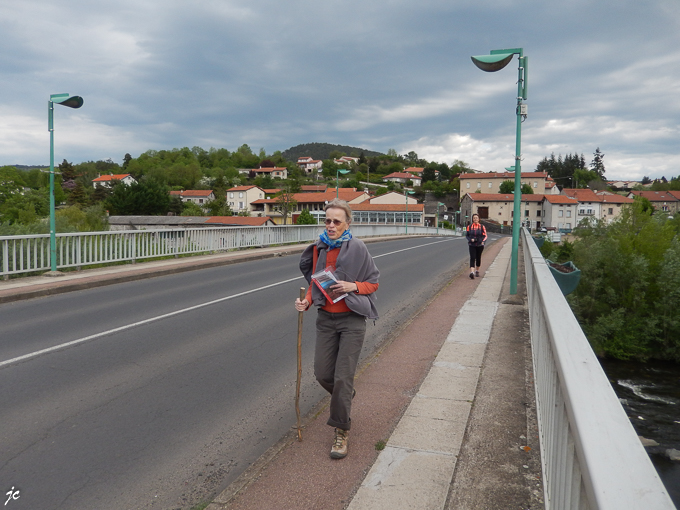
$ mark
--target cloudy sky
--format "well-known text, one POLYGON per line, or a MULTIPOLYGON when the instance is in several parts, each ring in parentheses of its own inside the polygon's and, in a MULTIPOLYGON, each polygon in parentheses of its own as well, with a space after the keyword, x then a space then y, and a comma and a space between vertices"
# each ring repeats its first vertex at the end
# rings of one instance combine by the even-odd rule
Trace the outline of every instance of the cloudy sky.
POLYGON ((246 142, 255 152, 264 147, 267 154, 303 143, 320 142, 354 146, 377 151, 417 152, 420 157, 449 164, 459 159, 482 171, 497 171, 514 164, 517 60, 498 73, 482 73, 469 59, 493 49, 522 47, 529 58, 528 101, 529 115, 522 129, 523 170, 530 171, 549 154, 583 153, 588 164, 597 146, 603 151, 607 178, 630 179, 680 175, 680 2, 676 0, 571 0, 564 2, 538 0, 118 0, 95 2, 90 0, 2 0, 0 10, 0 164, 49 164, 48 95, 65 92, 82 96, 86 104, 79 110, 55 106, 55 160, 84 161, 110 158, 121 164, 126 152, 136 157, 144 151, 196 146, 235 149, 246 142))

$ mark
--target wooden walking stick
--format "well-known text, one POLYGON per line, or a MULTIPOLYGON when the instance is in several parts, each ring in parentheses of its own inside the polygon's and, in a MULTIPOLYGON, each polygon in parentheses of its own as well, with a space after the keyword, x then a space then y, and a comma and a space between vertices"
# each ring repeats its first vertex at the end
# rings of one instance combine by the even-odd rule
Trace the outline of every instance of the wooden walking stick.
MULTIPOLYGON (((302 441, 302 430, 300 422, 300 412, 299 403, 302 371, 301 352, 301 346, 303 322, 303 316, 304 312, 300 311, 298 315, 298 326, 297 349, 297 376, 296 393, 295 404, 297 419, 297 423, 296 430, 297 428, 298 441, 302 441)), ((300 301, 304 300, 306 292, 306 288, 302 287, 300 289, 300 301)))

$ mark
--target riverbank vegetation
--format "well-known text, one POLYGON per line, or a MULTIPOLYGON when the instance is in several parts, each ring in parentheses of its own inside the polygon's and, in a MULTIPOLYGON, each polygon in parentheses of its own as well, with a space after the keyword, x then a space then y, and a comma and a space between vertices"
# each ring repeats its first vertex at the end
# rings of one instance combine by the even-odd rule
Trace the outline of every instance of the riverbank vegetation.
POLYGON ((625 207, 618 219, 607 226, 602 222, 594 223, 578 229, 578 236, 572 243, 566 242, 556 248, 545 242, 542 253, 560 261, 572 260, 581 271, 581 280, 576 290, 567 299, 597 355, 606 357, 641 360, 656 359, 680 361, 680 214, 673 217, 666 212, 655 212, 649 201, 638 197, 632 206, 625 207))

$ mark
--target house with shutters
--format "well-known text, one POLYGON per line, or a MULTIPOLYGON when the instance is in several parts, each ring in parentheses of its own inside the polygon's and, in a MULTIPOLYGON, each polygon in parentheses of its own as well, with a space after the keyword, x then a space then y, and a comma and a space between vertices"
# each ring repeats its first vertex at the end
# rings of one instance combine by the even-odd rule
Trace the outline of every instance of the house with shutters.
POLYGON ((252 215, 253 209, 250 204, 257 200, 266 198, 266 191, 258 186, 250 185, 238 186, 228 189, 226 193, 226 200, 231 210, 235 215, 243 212, 247 212, 252 215))
POLYGON ((208 202, 216 199, 212 190, 185 190, 183 191, 170 191, 170 195, 179 197, 183 203, 188 202, 192 202, 200 206, 204 206, 208 202))
POLYGON ((669 213, 669 215, 673 215, 678 212, 680 201, 680 192, 676 191, 631 191, 627 196, 632 199, 638 196, 645 198, 650 201, 655 210, 669 213))
POLYGON ((92 183, 94 188, 100 187, 111 188, 112 185, 117 182, 120 182, 126 185, 136 184, 138 182, 129 174, 109 174, 105 175, 101 175, 93 180, 92 183))
MULTIPOLYGON (((493 193, 500 193, 500 186, 502 182, 509 180, 514 181, 515 177, 515 172, 491 172, 487 173, 464 173, 459 176, 461 194, 479 192, 484 194, 493 193)), ((546 182, 553 180, 544 172, 522 172, 520 179, 522 185, 527 184, 532 188, 534 194, 546 194, 546 182)))

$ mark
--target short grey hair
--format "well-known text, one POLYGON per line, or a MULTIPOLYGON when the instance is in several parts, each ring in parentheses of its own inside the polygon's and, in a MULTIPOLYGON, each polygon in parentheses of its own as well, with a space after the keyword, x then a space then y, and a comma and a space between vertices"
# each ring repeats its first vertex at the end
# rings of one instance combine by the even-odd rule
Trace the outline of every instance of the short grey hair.
POLYGON ((349 225, 352 221, 352 211, 347 201, 346 201, 337 198, 330 201, 326 204, 324 208, 324 212, 331 208, 335 208, 342 209, 345 213, 347 220, 347 222, 349 225))

